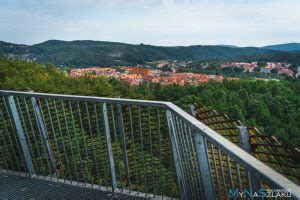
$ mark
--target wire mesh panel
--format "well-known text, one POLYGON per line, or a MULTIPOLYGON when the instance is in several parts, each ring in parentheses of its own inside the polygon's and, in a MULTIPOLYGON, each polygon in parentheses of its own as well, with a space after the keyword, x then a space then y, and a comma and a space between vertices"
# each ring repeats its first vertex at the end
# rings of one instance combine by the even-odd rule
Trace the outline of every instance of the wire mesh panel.
POLYGON ((9 106, 9 102, 3 97, 1 97, 2 102, 1 100, 0 106, 1 105, 0 115, 1 119, 0 123, 1 127, 0 131, 1 137, 0 136, 1 145, 0 147, 2 160, 0 158, 0 162, 2 169, 8 169, 13 171, 27 171, 26 165, 22 154, 21 145, 17 137, 16 131, 12 117, 12 113, 10 111, 9 106))
MULTIPOLYGON (((297 200, 297 191, 299 191, 299 187, 278 174, 274 172, 273 177, 279 178, 286 181, 290 185, 283 188, 279 180, 275 181, 270 180, 269 176, 263 173, 273 171, 269 168, 241 149, 236 147, 235 143, 239 144, 239 137, 237 128, 232 128, 232 122, 225 127, 224 124, 220 125, 216 122, 222 120, 212 121, 208 122, 214 125, 225 131, 224 136, 231 138, 233 135, 233 144, 209 128, 198 121, 193 119, 188 114, 180 115, 180 110, 174 107, 174 111, 169 115, 171 130, 174 134, 175 145, 177 149, 177 156, 178 164, 177 169, 178 179, 181 190, 181 196, 185 199, 221 199, 244 198, 255 199, 253 198, 272 196, 284 193, 283 197, 291 197, 297 200), (262 167, 261 170, 257 170, 257 167, 262 167), (252 165, 251 163, 257 163, 252 165)), ((225 126, 229 119, 223 119, 225 126)), ((213 114, 210 119, 218 117, 213 114)))
MULTIPOLYGON (((250 146, 249 152, 257 158, 265 163, 280 173, 284 175, 295 182, 299 184, 300 183, 299 158, 299 149, 292 148, 284 145, 279 141, 276 137, 263 134, 255 127, 250 127, 252 128, 248 128, 247 134, 249 138, 248 142, 250 146)), ((239 145, 241 144, 240 133, 238 126, 244 126, 239 120, 230 119, 226 114, 220 114, 215 110, 202 106, 197 106, 195 110, 195 117, 208 126, 235 144, 239 145)))
POLYGON ((12 116, 8 101, 11 97, 14 101, 17 115, 26 140, 24 143, 28 148, 35 173, 31 174, 42 178, 50 177, 50 179, 64 182, 69 181, 74 184, 91 184, 92 187, 121 192, 140 194, 148 196, 179 197, 179 190, 176 179, 173 160, 170 147, 169 138, 165 115, 165 109, 161 106, 148 106, 135 104, 106 101, 97 101, 89 99, 71 98, 59 98, 50 96, 18 95, 3 95, 1 100, 1 138, 0 142, 1 150, 1 159, 0 163, 1 169, 15 171, 28 172, 27 166, 12 116))
MULTIPOLYGON (((34 93, 4 91, 0 91, 1 96, 0 105, 0 171, 14 173, 24 172, 31 176, 44 179, 116 192, 148 197, 192 199, 226 199, 244 197, 254 198, 252 192, 262 189, 290 189, 294 199, 300 198, 299 187, 235 145, 238 141, 231 142, 173 104, 166 102, 91 97, 34 93), (249 196, 236 196, 244 193, 249 196)), ((213 121, 219 117, 207 112, 206 122, 217 129, 233 131, 228 119, 223 118, 213 121), (220 119, 224 121, 225 125, 217 124, 220 119)), ((236 133, 224 131, 224 137, 236 137, 236 133)))

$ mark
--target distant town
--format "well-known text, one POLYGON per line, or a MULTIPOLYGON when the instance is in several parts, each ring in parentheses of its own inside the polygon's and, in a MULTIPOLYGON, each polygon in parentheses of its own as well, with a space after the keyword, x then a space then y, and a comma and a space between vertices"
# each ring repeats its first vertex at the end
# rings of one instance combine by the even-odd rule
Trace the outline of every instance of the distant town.
POLYGON ((110 68, 101 68, 97 67, 78 69, 72 69, 70 73, 71 76, 74 77, 88 76, 95 77, 100 76, 113 77, 120 80, 130 83, 132 85, 138 85, 143 82, 161 83, 163 85, 169 85, 175 83, 181 85, 187 84, 196 85, 206 82, 210 80, 223 81, 224 77, 220 75, 213 75, 190 73, 163 72, 162 70, 155 69, 157 70, 145 69, 147 68, 133 67, 123 66, 119 68, 124 72, 120 72, 118 69, 110 68))
POLYGON ((239 68, 243 70, 243 72, 247 72, 251 73, 255 71, 254 70, 258 68, 260 73, 261 72, 262 73, 269 74, 273 72, 279 74, 279 75, 282 74, 291 77, 295 76, 295 73, 291 70, 288 68, 292 65, 288 63, 281 63, 267 62, 265 66, 260 68, 259 69, 258 67, 258 63, 256 62, 247 63, 245 62, 230 62, 228 63, 221 64, 220 68, 222 69, 230 67, 234 67, 239 68))
MULTIPOLYGON (((241 78, 235 75, 248 74, 256 80, 279 80, 280 77, 293 78, 300 78, 300 66, 293 66, 289 63, 279 62, 220 62, 214 61, 214 65, 209 62, 201 62, 197 64, 193 61, 167 60, 158 60, 160 61, 149 62, 143 65, 127 66, 102 67, 98 66, 88 67, 89 68, 83 67, 73 66, 69 73, 70 76, 77 77, 87 76, 92 77, 102 76, 111 77, 130 83, 132 85, 138 85, 143 82, 159 83, 163 85, 177 84, 182 85, 187 84, 196 85, 213 80, 220 82, 224 80, 238 80, 241 78), (228 75, 224 72, 235 72, 228 75)), ((13 59, 20 58, 29 62, 36 61, 36 58, 29 57, 29 54, 16 55, 12 53, 5 54, 6 58, 13 59)), ((58 66, 60 68, 66 66, 58 66)))
MULTIPOLYGON (((241 78, 235 77, 230 77, 221 75, 187 72, 178 72, 178 70, 184 68, 192 62, 178 61, 159 61, 147 66, 143 66, 139 65, 135 66, 123 66, 107 68, 100 67, 78 68, 71 69, 69 75, 73 77, 84 77, 82 76, 96 77, 100 76, 111 77, 127 82, 132 85, 138 85, 144 82, 159 83, 163 85, 177 84, 182 85, 188 84, 193 85, 198 85, 213 80, 221 83, 224 80, 238 80, 241 78)), ((294 77, 298 78, 300 74, 300 66, 297 68, 298 72, 296 73, 289 68, 292 64, 275 62, 267 62, 264 67, 259 67, 257 62, 226 62, 220 64, 219 68, 222 70, 226 68, 238 68, 244 73, 253 73, 253 72, 265 74, 274 74, 283 75, 287 77, 294 77)), ((273 80, 277 81, 280 79, 272 78, 262 78, 256 77, 255 80, 266 80, 264 81, 273 80)), ((204 68, 208 68, 208 64, 201 67, 204 68)))

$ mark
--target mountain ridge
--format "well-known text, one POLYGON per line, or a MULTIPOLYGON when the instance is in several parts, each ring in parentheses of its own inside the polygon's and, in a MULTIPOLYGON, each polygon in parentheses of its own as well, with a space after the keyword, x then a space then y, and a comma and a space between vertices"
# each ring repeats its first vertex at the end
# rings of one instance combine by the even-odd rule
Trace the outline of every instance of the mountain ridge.
POLYGON ((52 63, 58 66, 90 66, 95 65, 102 66, 125 65, 143 64, 151 61, 167 59, 193 61, 212 60, 232 60, 252 58, 258 58, 263 59, 268 58, 272 59, 278 55, 284 54, 284 58, 288 57, 288 59, 284 59, 281 61, 289 60, 289 57, 292 57, 292 53, 279 51, 266 48, 250 47, 239 47, 224 45, 202 45, 180 46, 174 46, 170 47, 166 46, 157 46, 145 44, 130 44, 117 42, 86 40, 62 41, 64 40, 48 40, 41 43, 31 45, 17 44, 0 41, 0 56, 6 56, 19 57, 33 59, 41 63, 52 63))
POLYGON ((282 44, 270 45, 268 45, 261 48, 276 50, 287 51, 300 51, 300 43, 286 43, 282 44))

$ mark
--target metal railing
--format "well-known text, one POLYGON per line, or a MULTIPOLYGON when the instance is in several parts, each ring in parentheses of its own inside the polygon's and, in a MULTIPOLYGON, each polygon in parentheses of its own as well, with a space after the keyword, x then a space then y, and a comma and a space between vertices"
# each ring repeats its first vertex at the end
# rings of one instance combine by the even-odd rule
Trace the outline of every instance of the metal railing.
POLYGON ((219 112, 211 108, 208 108, 204 106, 194 105, 190 105, 191 112, 194 117, 217 132, 221 135, 226 138, 230 141, 236 144, 246 151, 272 168, 289 179, 298 184, 300 183, 300 171, 298 170, 300 166, 298 162, 300 153, 300 149, 294 148, 283 144, 282 141, 274 136, 262 134, 258 128, 254 127, 246 127, 241 121, 232 119, 226 114, 219 113, 219 112))
POLYGON ((16 174, 25 173, 35 178, 42 178, 89 187, 141 196, 163 198, 202 199, 228 199, 243 191, 254 192, 263 189, 285 189, 290 192, 294 199, 300 198, 299 187, 211 129, 172 103, 165 102, 67 95, 26 92, 6 91, 0 90, 0 171, 16 174))

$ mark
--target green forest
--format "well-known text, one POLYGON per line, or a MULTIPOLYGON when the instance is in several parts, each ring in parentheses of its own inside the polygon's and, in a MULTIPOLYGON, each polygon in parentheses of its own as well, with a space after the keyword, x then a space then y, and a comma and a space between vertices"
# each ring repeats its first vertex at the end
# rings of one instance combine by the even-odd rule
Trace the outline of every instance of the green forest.
POLYGON ((256 81, 249 79, 244 79, 237 81, 226 81, 219 83, 213 81, 196 86, 187 85, 183 86, 176 85, 164 86, 146 83, 138 86, 133 86, 115 79, 109 79, 104 77, 94 78, 82 77, 84 78, 73 78, 51 65, 42 65, 37 63, 18 60, 13 61, 2 58, 0 60, 0 88, 10 90, 32 91, 71 94, 89 95, 107 97, 114 97, 157 100, 170 101, 187 110, 189 104, 195 103, 213 108, 221 112, 228 113, 229 116, 244 121, 250 127, 255 126, 261 129, 264 133, 278 137, 287 145, 294 147, 299 147, 300 141, 300 82, 294 82, 282 80, 280 82, 270 81, 256 81))
POLYGON ((49 40, 38 44, 30 45, 14 44, 0 41, 0 56, 12 54, 12 55, 17 57, 34 59, 41 63, 52 63, 58 66, 65 66, 74 67, 78 66, 83 67, 95 65, 100 66, 133 65, 146 63, 163 59, 193 61, 203 61, 207 60, 226 61, 234 60, 235 61, 271 61, 278 62, 299 63, 299 59, 300 55, 299 51, 281 51, 264 48, 248 47, 237 47, 217 45, 203 45, 181 46, 169 47, 148 45, 146 44, 130 44, 114 42, 82 40, 72 41, 49 40))

